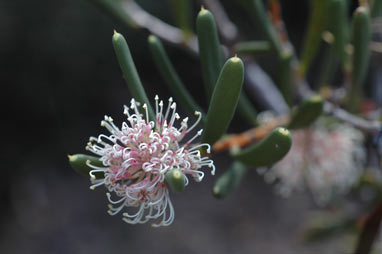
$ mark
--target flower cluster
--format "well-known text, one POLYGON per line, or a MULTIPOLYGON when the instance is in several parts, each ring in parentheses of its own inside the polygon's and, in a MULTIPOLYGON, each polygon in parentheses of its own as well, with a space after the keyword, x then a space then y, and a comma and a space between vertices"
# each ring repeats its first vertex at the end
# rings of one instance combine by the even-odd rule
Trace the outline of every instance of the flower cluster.
POLYGON ((313 195, 318 204, 325 204, 332 198, 334 194, 343 194, 353 185, 358 181, 362 172, 366 154, 362 147, 363 135, 361 132, 346 124, 334 123, 329 123, 320 118, 311 128, 292 131, 292 138, 293 142, 291 150, 281 161, 277 163, 269 170, 263 170, 266 181, 271 182, 278 180, 276 186, 279 193, 284 196, 288 196, 294 189, 302 189, 306 185, 313 195))
MULTIPOLYGON (((108 189, 107 197, 110 204, 109 214, 114 215, 126 208, 122 219, 129 224, 144 223, 152 219, 160 219, 159 223, 153 224, 153 226, 169 226, 174 220, 174 209, 169 197, 169 191, 166 185, 165 178, 166 173, 173 169, 177 169, 187 176, 191 176, 197 181, 201 181, 205 175, 199 169, 205 165, 213 169, 210 173, 214 174, 215 168, 213 161, 201 155, 200 148, 206 147, 206 151, 210 154, 210 146, 206 144, 192 145, 191 143, 202 134, 202 129, 186 142, 180 144, 182 139, 195 128, 201 119, 201 112, 194 112, 198 119, 192 126, 188 127, 188 117, 182 120, 179 128, 174 127, 174 123, 180 118, 176 111, 176 103, 170 98, 166 110, 163 103, 156 95, 155 100, 156 112, 154 121, 149 121, 148 107, 145 103, 142 108, 146 116, 140 114, 139 109, 140 104, 132 98, 130 108, 126 106, 124 112, 129 123, 123 122, 120 129, 113 122, 112 118, 107 116, 100 124, 110 132, 109 136, 102 134, 97 137, 90 137, 87 149, 100 157, 99 159, 105 167, 97 167, 88 162, 88 166, 92 168, 90 175, 92 183, 91 189, 103 185, 108 189), (104 178, 99 179, 94 175, 98 172, 104 173, 104 178), (112 200, 112 195, 117 196, 117 200, 112 200)), ((185 185, 189 184, 186 176, 185 185)))

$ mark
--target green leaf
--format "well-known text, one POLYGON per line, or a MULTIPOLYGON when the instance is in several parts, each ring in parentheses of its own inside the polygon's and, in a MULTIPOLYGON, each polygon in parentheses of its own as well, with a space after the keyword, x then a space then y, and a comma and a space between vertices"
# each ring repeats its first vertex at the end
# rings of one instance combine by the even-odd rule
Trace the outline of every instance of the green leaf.
POLYGON ((212 13, 206 9, 202 8, 197 17, 196 23, 197 37, 198 35, 199 52, 201 60, 201 64, 204 83, 208 100, 209 101, 224 62, 224 59, 218 36, 215 22, 212 13))
POLYGON ((323 112, 324 101, 323 100, 321 96, 317 95, 311 97, 302 103, 292 115, 291 120, 288 126, 289 129, 296 129, 309 127, 323 112))
POLYGON ((241 116, 242 117, 249 123, 252 125, 256 125, 258 124, 257 119, 257 113, 252 104, 250 100, 246 95, 243 90, 241 93, 237 106, 237 110, 241 116))
POLYGON ((120 1, 116 0, 87 0, 97 6, 101 9, 107 12, 109 15, 114 17, 124 24, 128 26, 133 28, 137 28, 137 24, 131 19, 123 9, 121 6, 120 1))
POLYGON ((284 51, 280 59, 280 65, 279 78, 278 87, 284 99, 290 107, 292 104, 292 63, 293 57, 292 53, 288 51, 284 51))
POLYGON ((373 19, 379 17, 381 17, 382 15, 382 0, 374 0, 371 8, 371 16, 373 19))
POLYGON ((371 32, 370 17, 368 9, 362 6, 356 9, 353 16, 352 33, 353 54, 352 61, 352 72, 351 87, 349 99, 349 105, 352 110, 356 110, 360 101, 362 94, 362 87, 365 81, 369 63, 370 52, 369 51, 369 45, 371 38, 371 32))
MULTIPOLYGON (((148 112, 151 120, 155 120, 154 112, 148 99, 145 91, 141 82, 139 75, 137 71, 133 60, 127 43, 123 35, 114 31, 114 36, 113 34, 112 40, 115 52, 120 66, 125 80, 131 93, 135 100, 143 104, 146 104, 148 108, 148 112)), ((144 110, 141 106, 141 113, 145 114, 144 110)))
POLYGON ((303 240, 308 243, 310 243, 330 238, 352 230, 356 229, 356 225, 357 219, 349 216, 338 214, 334 214, 331 212, 316 212, 310 215, 303 232, 303 240))
POLYGON ((263 53, 269 53, 271 50, 272 49, 270 43, 266 41, 249 41, 247 42, 240 42, 236 44, 235 43, 234 49, 236 53, 241 54, 248 54, 257 55, 263 53))
POLYGON ((202 138, 203 142, 212 145, 225 133, 231 121, 237 105, 243 83, 244 75, 244 65, 240 58, 234 57, 227 60, 227 61, 223 67, 213 93, 207 114, 205 127, 202 138))
MULTIPOLYGON (((82 154, 75 154, 73 155, 68 155, 69 163, 72 167, 74 169, 80 174, 85 176, 89 176, 89 172, 93 169, 87 165, 86 162, 88 162, 92 165, 98 167, 105 167, 98 157, 82 154)), ((104 178, 104 174, 102 172, 98 172, 94 174, 96 178, 104 178)))
POLYGON ((185 176, 179 169, 172 169, 166 173, 165 178, 166 183, 170 188, 172 191, 177 192, 181 192, 184 190, 185 186, 186 177, 185 176))
POLYGON ((305 36, 303 47, 301 55, 301 59, 300 63, 299 70, 301 76, 305 76, 305 75, 309 68, 313 59, 314 59, 317 53, 321 40, 321 36, 322 32, 326 29, 328 20, 328 0, 313 0, 311 13, 306 35, 305 36))
POLYGON ((274 129, 270 134, 261 141, 257 143, 253 144, 241 151, 232 151, 232 156, 236 159, 248 166, 257 167, 270 166, 280 160, 288 153, 290 149, 292 144, 292 140, 290 132, 286 128, 279 127, 274 129))
POLYGON ((224 198, 231 193, 239 186, 242 181, 242 180, 247 172, 247 167, 243 164, 237 161, 233 163, 231 167, 218 178, 213 188, 213 195, 217 198, 224 198))
POLYGON ((248 12, 253 20, 255 25, 260 27, 261 30, 272 47, 280 57, 282 53, 282 47, 280 38, 269 18, 267 9, 265 8, 262 0, 242 0, 239 1, 248 12))
POLYGON ((345 48, 349 41, 349 28, 347 14, 347 5, 346 0, 331 0, 329 4, 329 9, 328 7, 329 15, 328 30, 333 34, 334 38, 333 46, 336 52, 342 63, 345 63, 346 59, 345 48))
POLYGON ((192 2, 189 0, 170 0, 171 4, 173 8, 173 13, 175 17, 176 25, 182 30, 185 35, 185 39, 187 39, 191 37, 192 33, 192 22, 191 20, 193 7, 192 9, 192 2))
POLYGON ((166 84, 170 91, 174 93, 176 97, 180 104, 192 114, 196 111, 203 112, 199 105, 195 102, 191 95, 186 88, 175 70, 159 38, 151 34, 148 38, 148 44, 154 59, 154 62, 166 84))

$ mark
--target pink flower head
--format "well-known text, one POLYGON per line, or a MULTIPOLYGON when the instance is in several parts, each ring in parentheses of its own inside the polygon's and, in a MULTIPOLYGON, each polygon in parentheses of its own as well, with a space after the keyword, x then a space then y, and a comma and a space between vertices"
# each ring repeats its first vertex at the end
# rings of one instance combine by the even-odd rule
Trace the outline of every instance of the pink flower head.
POLYGON ((198 119, 192 126, 188 127, 188 117, 182 120, 179 128, 174 127, 174 123, 180 118, 176 111, 176 104, 170 97, 166 111, 162 102, 155 96, 156 110, 155 121, 149 121, 148 109, 146 103, 142 107, 146 113, 144 118, 138 111, 139 103, 132 99, 130 109, 126 105, 124 112, 127 117, 128 122, 123 122, 120 129, 113 122, 112 118, 107 116, 101 123, 111 134, 110 136, 102 134, 97 137, 90 137, 87 149, 99 156, 99 160, 103 163, 104 167, 98 167, 87 163, 92 169, 89 174, 92 182, 91 189, 103 185, 108 189, 107 197, 109 202, 109 214, 114 215, 126 208, 122 219, 129 224, 143 223, 160 218, 160 222, 152 226, 167 226, 171 224, 174 218, 174 210, 169 197, 169 192, 165 180, 165 175, 169 170, 178 169, 186 175, 185 185, 188 184, 188 175, 192 176, 198 182, 203 179, 205 173, 199 170, 204 166, 212 168, 211 174, 214 175, 215 169, 214 162, 207 157, 202 157, 199 149, 204 146, 210 154, 210 145, 206 144, 192 145, 191 142, 201 135, 202 129, 186 142, 181 144, 182 139, 195 128, 201 119, 201 112, 194 112, 198 119), (94 174, 98 172, 104 172, 104 179, 97 179, 94 174), (112 199, 112 194, 117 197, 117 201, 112 199))

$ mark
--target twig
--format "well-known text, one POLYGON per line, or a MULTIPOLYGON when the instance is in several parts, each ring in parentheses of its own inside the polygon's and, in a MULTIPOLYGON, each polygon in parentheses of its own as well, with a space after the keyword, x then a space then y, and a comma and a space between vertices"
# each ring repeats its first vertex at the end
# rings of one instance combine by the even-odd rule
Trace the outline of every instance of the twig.
POLYGON ((372 246, 375 239, 379 231, 382 218, 382 203, 380 202, 374 210, 366 217, 356 249, 357 250, 353 253, 356 254, 369 254, 371 251, 372 246))
POLYGON ((214 152, 218 152, 220 151, 227 150, 233 147, 242 147, 246 146, 251 143, 256 142, 262 139, 270 133, 274 129, 279 126, 283 126, 289 122, 289 116, 280 116, 267 123, 256 128, 251 129, 244 132, 240 134, 229 135, 228 137, 222 139, 215 143, 213 147, 214 152))
POLYGON ((164 22, 142 9, 138 4, 131 0, 121 2, 122 7, 125 12, 129 17, 138 27, 147 29, 151 33, 155 35, 164 41, 171 44, 176 46, 180 46, 188 51, 193 54, 198 54, 197 41, 195 35, 187 39, 182 30, 176 27, 170 25, 164 22))
POLYGON ((378 121, 369 121, 362 118, 356 116, 340 108, 329 102, 325 102, 324 109, 324 113, 328 115, 331 115, 336 118, 352 125, 355 127, 368 132, 374 132, 378 131, 381 127, 381 123, 378 121))

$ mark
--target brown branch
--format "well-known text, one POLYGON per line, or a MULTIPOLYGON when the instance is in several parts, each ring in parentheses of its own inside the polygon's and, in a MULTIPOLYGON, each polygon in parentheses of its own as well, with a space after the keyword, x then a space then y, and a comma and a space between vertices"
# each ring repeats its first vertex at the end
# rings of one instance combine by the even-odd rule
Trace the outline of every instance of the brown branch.
POLYGON ((269 134, 272 130, 279 126, 283 126, 289 122, 289 116, 280 116, 269 122, 256 128, 251 129, 244 132, 240 134, 229 135, 229 136, 220 140, 214 144, 213 148, 214 152, 219 152, 224 150, 228 150, 234 147, 244 147, 254 142, 259 141, 269 134))
POLYGON ((330 115, 336 118, 352 125, 357 128, 367 132, 374 132, 378 131, 381 127, 381 123, 378 121, 369 121, 362 118, 354 115, 329 102, 325 102, 324 111, 325 114, 330 115))
POLYGON ((140 28, 146 29, 151 33, 155 35, 164 41, 168 43, 173 45, 180 46, 188 51, 193 54, 198 54, 197 40, 195 36, 189 38, 184 34, 182 30, 176 27, 170 25, 166 23, 147 12, 138 5, 135 1, 129 0, 121 2, 122 8, 125 12, 128 17, 140 28))
POLYGON ((382 217, 382 203, 380 202, 374 210, 365 219, 361 233, 360 237, 359 237, 357 246, 355 251, 354 254, 369 254, 371 251, 373 243, 377 235, 380 228, 382 217))

